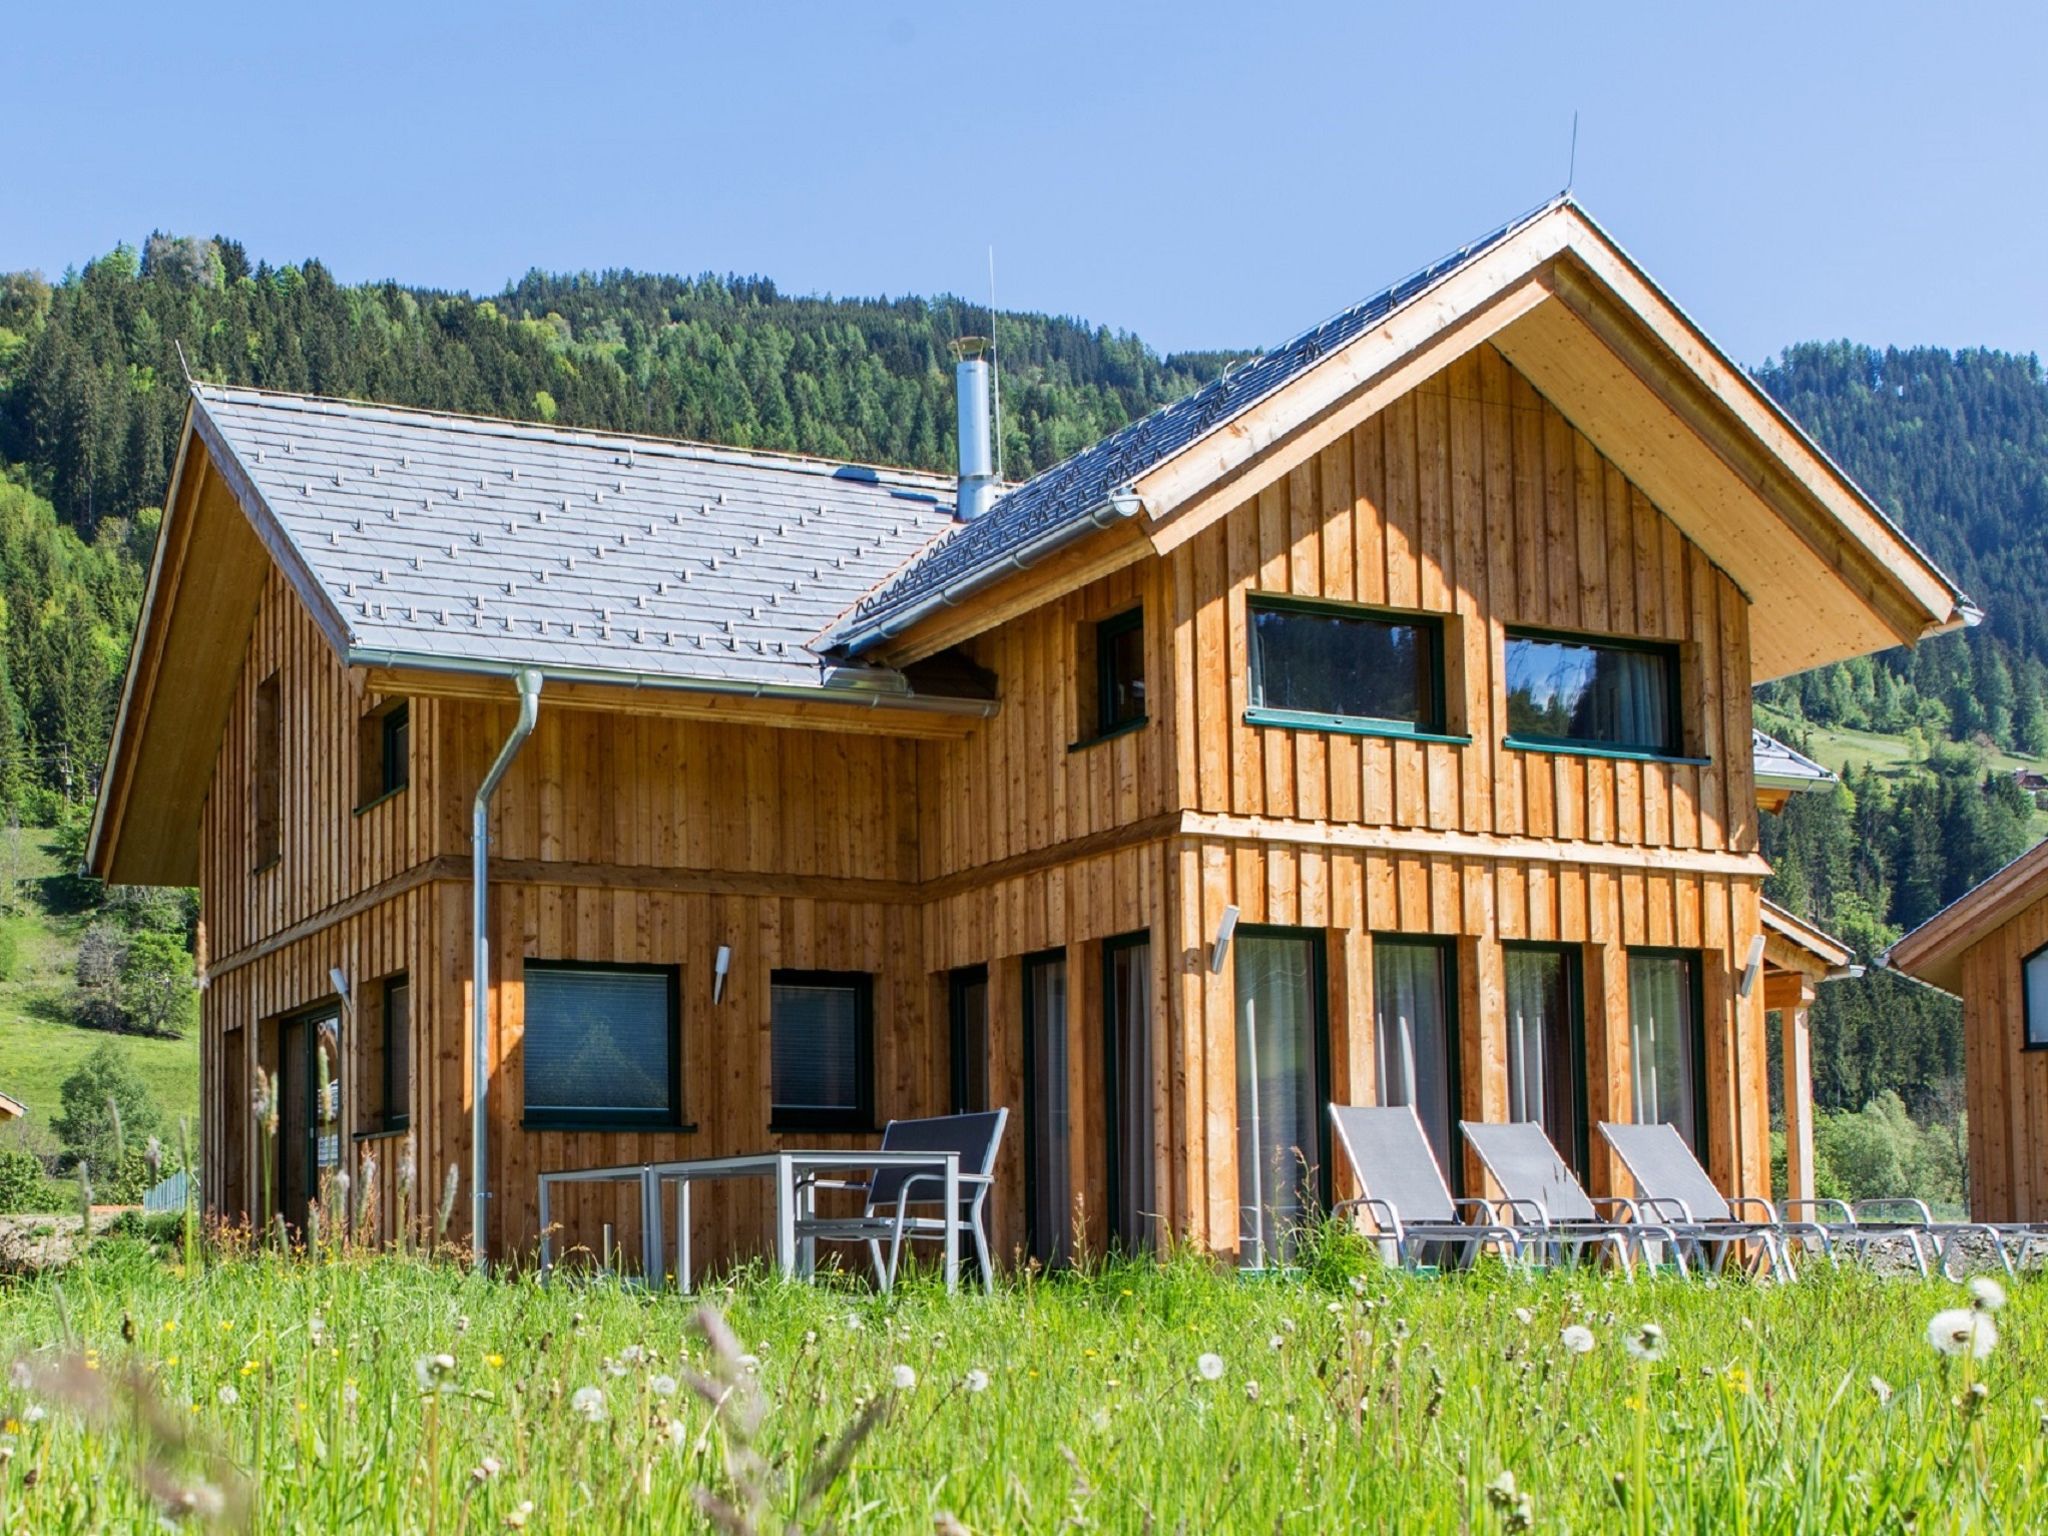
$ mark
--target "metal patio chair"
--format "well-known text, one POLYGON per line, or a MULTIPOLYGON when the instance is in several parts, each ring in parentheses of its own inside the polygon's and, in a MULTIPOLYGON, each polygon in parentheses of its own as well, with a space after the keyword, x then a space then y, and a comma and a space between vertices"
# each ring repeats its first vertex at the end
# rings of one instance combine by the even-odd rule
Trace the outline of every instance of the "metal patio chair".
POLYGON ((943 1173, 938 1164, 928 1170, 902 1167, 876 1169, 865 1182, 812 1177, 802 1182, 796 1236, 806 1249, 816 1240, 865 1242, 880 1290, 891 1291, 906 1241, 944 1241, 948 1221, 972 1241, 985 1291, 993 1292, 993 1275, 985 1226, 986 1203, 1008 1114, 1007 1106, 993 1111, 887 1122, 879 1150, 890 1152, 955 1152, 959 1158, 960 1208, 950 1213, 944 1212, 943 1173), (812 1209, 815 1190, 863 1192, 865 1206, 859 1217, 816 1216, 812 1209))
POLYGON ((1568 1247, 1581 1257, 1586 1247, 1604 1243, 1616 1253, 1626 1278, 1634 1280, 1631 1254, 1649 1263, 1648 1241, 1664 1242, 1680 1275, 1688 1274, 1680 1228, 1668 1221, 1644 1220, 1635 1202, 1624 1197, 1590 1197, 1539 1126, 1533 1122, 1493 1123, 1462 1121, 1462 1132, 1504 1195, 1495 1208, 1509 1214, 1526 1241, 1538 1247, 1568 1247))
POLYGON ((1399 1265, 1414 1270, 1425 1266, 1423 1250, 1440 1245, 1459 1248, 1468 1267, 1489 1246, 1499 1249, 1510 1264, 1523 1261, 1523 1241, 1512 1228, 1499 1224, 1488 1201, 1453 1198, 1413 1106, 1378 1107, 1329 1104, 1328 1111, 1334 1135, 1363 1193, 1359 1198, 1338 1203, 1331 1215, 1341 1218, 1361 1208, 1371 1217, 1377 1230, 1373 1236, 1399 1265), (1478 1220, 1462 1216, 1464 1211, 1478 1212, 1478 1220))
POLYGON ((1788 1280, 1797 1279, 1790 1246, 1794 1240, 1816 1242, 1825 1256, 1834 1257, 1834 1236, 1823 1223, 1782 1218, 1770 1201, 1755 1196, 1723 1196, 1676 1128, 1668 1123, 1600 1123, 1599 1129, 1636 1184, 1638 1209, 1699 1234, 1693 1241, 1696 1255, 1704 1249, 1705 1267, 1718 1274, 1732 1250, 1742 1243, 1755 1243, 1788 1280), (1759 1211, 1757 1218, 1737 1213, 1759 1211))
POLYGON ((2048 1250, 2048 1226, 1937 1220, 1924 1200, 1911 1196, 1869 1197, 1852 1202, 1830 1197, 1784 1201, 1784 1209, 1804 1208, 1835 1212, 1839 1219, 1826 1225, 1835 1242, 1867 1242, 1908 1237, 1923 1278, 1931 1272, 1922 1248, 1923 1242, 1933 1249, 1943 1278, 1955 1279, 1954 1256, 1967 1238, 1984 1237, 2009 1278, 2017 1277, 2014 1249, 2021 1264, 2038 1250, 2048 1250))

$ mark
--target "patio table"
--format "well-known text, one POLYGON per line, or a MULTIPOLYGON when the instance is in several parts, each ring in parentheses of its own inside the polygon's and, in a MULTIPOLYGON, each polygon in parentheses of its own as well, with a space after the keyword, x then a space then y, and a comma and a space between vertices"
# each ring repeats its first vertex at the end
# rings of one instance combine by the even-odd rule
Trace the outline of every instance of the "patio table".
MULTIPOLYGON (((772 1178, 775 1188, 775 1249, 778 1273, 786 1279, 815 1272, 815 1239, 797 1238, 799 1220, 814 1209, 815 1190, 807 1175, 886 1168, 942 1169, 944 1210, 956 1213, 960 1197, 959 1158, 957 1152, 789 1149, 751 1154, 542 1173, 539 1180, 540 1260, 543 1275, 551 1269, 551 1188, 560 1183, 637 1182, 640 1194, 643 1274, 652 1281, 663 1274, 664 1224, 662 1185, 676 1185, 676 1281, 684 1294, 691 1289, 690 1187, 695 1183, 753 1177, 772 1178)), ((943 1232, 943 1272, 948 1292, 957 1292, 959 1271, 958 1224, 948 1219, 943 1232)))

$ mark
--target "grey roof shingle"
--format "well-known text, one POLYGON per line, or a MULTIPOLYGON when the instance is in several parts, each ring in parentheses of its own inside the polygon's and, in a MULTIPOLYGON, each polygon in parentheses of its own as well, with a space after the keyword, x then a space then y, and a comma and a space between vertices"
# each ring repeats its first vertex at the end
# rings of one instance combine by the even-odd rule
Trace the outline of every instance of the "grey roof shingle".
POLYGON ((948 588, 950 596, 997 575, 1019 548, 1061 528, 1078 527, 1102 507, 1110 495, 1247 410, 1558 204, 1554 198, 1271 350, 1233 368, 1188 395, 1153 412, 1009 491, 982 517, 959 526, 870 593, 833 629, 832 640, 856 653, 882 638, 905 613, 930 596, 948 588))
POLYGON ((667 680, 821 687, 834 664, 811 647, 822 628, 954 521, 952 477, 253 390, 196 385, 194 414, 201 433, 229 451, 338 616, 351 655, 426 654, 445 664, 574 668, 667 680))
POLYGON ((1758 782, 1793 789, 1821 789, 1840 782, 1832 771, 1758 729, 1753 728, 1753 754, 1754 776, 1758 782))

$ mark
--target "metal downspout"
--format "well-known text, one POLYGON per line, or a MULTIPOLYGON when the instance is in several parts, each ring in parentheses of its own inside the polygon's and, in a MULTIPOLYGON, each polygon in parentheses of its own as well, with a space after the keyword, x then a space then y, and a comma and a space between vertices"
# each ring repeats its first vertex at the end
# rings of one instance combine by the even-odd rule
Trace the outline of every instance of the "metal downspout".
POLYGON ((489 991, 488 887, 489 809, 497 787, 535 725, 543 675, 536 669, 522 669, 513 676, 519 699, 519 717, 475 795, 472 818, 472 1058, 473 1080, 472 1142, 472 1252, 474 1268, 481 1273, 487 1269, 488 1187, 489 991))

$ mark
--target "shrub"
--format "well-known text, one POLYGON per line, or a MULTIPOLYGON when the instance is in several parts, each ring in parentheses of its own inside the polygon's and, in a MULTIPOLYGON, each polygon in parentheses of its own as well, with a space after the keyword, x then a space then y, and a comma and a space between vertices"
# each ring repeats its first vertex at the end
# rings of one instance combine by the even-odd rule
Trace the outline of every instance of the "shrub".
POLYGON ((0 1148, 0 1213, 14 1213, 40 1210, 44 1207, 44 1170, 41 1160, 33 1153, 24 1148, 0 1148))
POLYGON ((193 961, 179 937, 160 929, 146 929, 132 934, 121 962, 118 990, 122 1008, 132 1027, 148 1035, 179 1036, 196 1018, 199 1003, 193 985, 193 961))
POLYGON ((61 1110, 51 1124, 71 1157, 87 1159, 98 1177, 101 1170, 120 1169, 126 1148, 141 1148, 150 1136, 162 1133, 163 1113, 124 1049, 110 1040, 95 1048, 60 1086, 61 1110), (118 1125, 109 1104, 118 1108, 118 1125))

